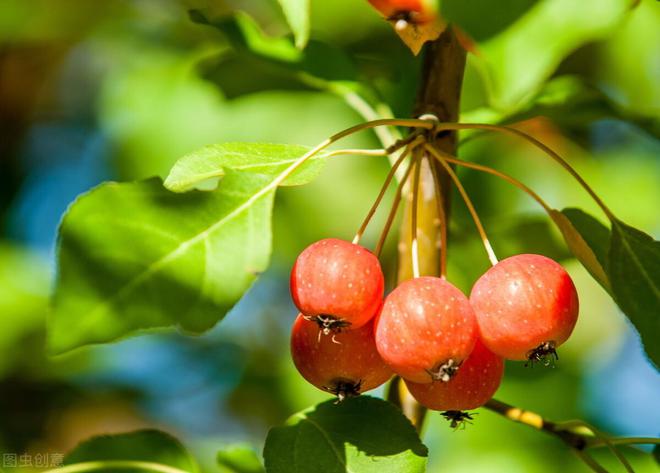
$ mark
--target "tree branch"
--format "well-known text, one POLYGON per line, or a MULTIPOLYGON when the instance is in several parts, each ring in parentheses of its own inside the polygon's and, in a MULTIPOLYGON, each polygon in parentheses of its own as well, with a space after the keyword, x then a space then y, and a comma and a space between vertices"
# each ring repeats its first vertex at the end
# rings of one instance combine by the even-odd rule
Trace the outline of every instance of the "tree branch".
MULTIPOLYGON (((431 114, 442 122, 454 122, 458 121, 460 97, 466 58, 466 52, 459 43, 453 31, 449 27, 435 40, 426 44, 425 48, 421 82, 414 111, 415 116, 431 114)), ((451 180, 445 169, 433 160, 424 159, 420 161, 421 167, 417 207, 417 223, 416 228, 418 253, 420 262, 419 271, 422 276, 426 275, 441 276, 441 253, 446 251, 446 242, 441 240, 443 233, 441 226, 446 223, 449 213, 451 180), (438 181, 440 189, 435 188, 438 181)), ((404 191, 405 209, 399 235, 398 254, 398 270, 397 281, 402 282, 412 277, 412 253, 411 248, 412 232, 411 225, 413 204, 410 189, 404 191)), ((388 400, 401 407, 405 415, 410 419, 417 429, 421 430, 427 410, 418 404, 410 394, 401 379, 395 377, 389 386, 387 396, 388 400)), ((447 153, 456 154, 457 138, 454 130, 430 138, 431 145, 447 153)))
POLYGON ((486 408, 512 421, 526 425, 533 428, 555 436, 559 438, 570 447, 580 451, 585 449, 589 443, 585 436, 568 430, 563 429, 556 423, 547 420, 537 413, 516 407, 495 399, 491 399, 483 406, 486 408))

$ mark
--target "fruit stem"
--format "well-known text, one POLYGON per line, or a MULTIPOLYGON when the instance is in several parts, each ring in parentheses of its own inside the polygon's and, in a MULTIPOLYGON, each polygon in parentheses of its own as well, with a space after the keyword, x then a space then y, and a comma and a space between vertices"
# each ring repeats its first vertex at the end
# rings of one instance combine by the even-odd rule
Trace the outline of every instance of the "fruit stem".
MULTIPOLYGON (((357 93, 349 86, 339 81, 328 81, 300 71, 297 76, 303 83, 314 88, 332 93, 340 97, 352 108, 366 120, 374 120, 380 118, 392 118, 392 112, 386 104, 380 102, 375 108, 357 93)), ((396 128, 388 127, 374 129, 376 135, 386 148, 400 138, 400 133, 396 128)))
POLYGON ((428 120, 410 119, 393 118, 391 119, 379 119, 361 123, 345 129, 333 135, 328 139, 332 142, 338 141, 340 139, 363 130, 384 126, 398 126, 410 128, 419 128, 431 130, 438 124, 428 120))
MULTIPOLYGON (((264 195, 276 188, 298 168, 311 158, 337 141, 345 137, 360 131, 377 127, 391 125, 398 126, 424 128, 434 127, 434 123, 427 121, 411 119, 379 119, 353 126, 343 130, 333 135, 320 143, 292 163, 285 169, 272 181, 258 192, 250 198, 254 201, 264 195)), ((397 144, 392 145, 395 148, 397 144)))
POLYGON ((476 129, 487 130, 511 134, 524 139, 540 149, 564 168, 580 184, 602 210, 607 217, 612 221, 616 220, 616 217, 595 192, 569 163, 557 153, 542 142, 525 132, 508 126, 504 126, 472 123, 468 124, 462 123, 441 123, 437 123, 438 130, 453 130, 476 129))
MULTIPOLYGON (((442 193, 441 182, 439 177, 437 168, 429 156, 427 154, 426 158, 431 169, 434 185, 435 198, 436 198, 438 205, 438 213, 440 222, 440 242, 441 248, 447 248, 448 244, 448 223, 445 208, 445 200, 442 193)), ((439 272, 441 278, 445 279, 447 270, 447 251, 440 251, 440 267, 439 272)))
POLYGON ((507 181, 525 192, 534 199, 537 203, 543 207, 546 212, 550 214, 552 212, 552 208, 535 192, 530 188, 521 182, 511 176, 492 168, 482 165, 461 160, 453 156, 446 153, 442 153, 445 160, 450 163, 484 172, 498 177, 507 181))
MULTIPOLYGON (((420 142, 423 138, 418 136, 414 141, 409 144, 392 166, 384 182, 376 199, 357 232, 352 242, 357 245, 378 208, 398 169, 410 153, 420 142)), ((388 150, 382 150, 386 152, 388 150)))
POLYGON ((374 253, 378 258, 381 253, 395 217, 401 200, 404 186, 413 168, 413 163, 408 165, 408 166, 400 182, 397 187, 393 201, 385 224, 382 230, 376 247, 374 253))
POLYGON ((326 154, 326 157, 340 156, 347 155, 370 156, 387 156, 388 154, 385 149, 341 149, 337 150, 334 150, 326 154))
POLYGON ((420 267, 418 246, 417 231, 418 206, 419 192, 419 186, 420 174, 422 162, 420 157, 416 155, 414 163, 415 168, 413 180, 412 199, 411 231, 411 250, 412 272, 414 278, 420 278, 420 267))
POLYGON ((444 158, 442 151, 438 150, 427 144, 428 145, 424 145, 426 150, 436 158, 445 169, 458 189, 470 213, 480 235, 484 247, 490 261, 493 266, 497 264, 498 260, 490 243, 485 230, 470 198, 455 172, 444 158))

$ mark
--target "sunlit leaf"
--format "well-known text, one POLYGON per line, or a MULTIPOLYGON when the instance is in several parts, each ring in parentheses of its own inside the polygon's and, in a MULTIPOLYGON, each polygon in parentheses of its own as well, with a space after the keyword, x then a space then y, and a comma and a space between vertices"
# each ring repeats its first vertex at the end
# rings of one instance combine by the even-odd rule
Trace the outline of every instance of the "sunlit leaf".
POLYGON ((205 16, 202 11, 194 11, 193 16, 197 22, 209 25, 218 29, 224 34, 234 52, 222 55, 217 63, 206 67, 205 75, 218 84, 228 98, 233 98, 238 96, 263 90, 284 89, 314 89, 329 90, 328 85, 332 82, 354 82, 358 77, 357 69, 348 55, 342 49, 317 41, 311 41, 304 51, 300 51, 286 38, 275 38, 266 35, 252 18, 246 14, 238 12, 231 16, 218 19, 205 16), (238 77, 233 72, 238 69, 244 72, 238 77))
MULTIPOLYGON (((501 110, 519 109, 539 90, 541 85, 553 72, 563 59, 580 46, 591 41, 604 37, 612 31, 627 14, 631 6, 631 0, 585 0, 578 2, 571 0, 546 0, 535 4, 529 8, 507 28, 495 35, 477 44, 478 53, 476 57, 481 68, 488 87, 492 105, 501 110)), ((480 13, 484 19, 488 19, 502 8, 499 2, 489 2, 488 7, 484 6, 480 13)))
MULTIPOLYGON (((83 442, 64 457, 64 465, 70 465, 78 463, 99 462, 102 466, 102 462, 149 462, 176 468, 185 472, 197 473, 199 468, 195 460, 178 440, 166 433, 155 430, 142 430, 129 433, 97 436, 83 442)), ((118 468, 109 463, 106 467, 95 468, 94 471, 105 472, 144 472, 143 468, 118 468)))
POLYGON ((387 471, 402 473, 424 473, 428 453, 410 422, 394 405, 382 400, 365 396, 360 396, 345 401, 337 405, 332 401, 325 402, 291 417, 285 426, 272 428, 269 432, 264 450, 267 473, 340 472, 381 473, 387 471))
POLYGON ((609 254, 609 272, 616 301, 638 330, 647 353, 656 366, 660 368, 660 345, 658 341, 660 337, 660 243, 648 235, 615 219, 612 223, 612 236, 609 254))
POLYGON ((221 28, 229 37, 228 39, 235 45, 238 41, 245 47, 253 53, 279 61, 290 62, 299 61, 304 55, 291 42, 289 38, 267 36, 254 19, 242 11, 237 11, 229 18, 218 24, 221 28))
MULTIPOLYGON (((231 169, 241 172, 249 172, 273 176, 277 175, 306 153, 310 148, 293 145, 250 143, 224 143, 208 146, 184 156, 177 161, 164 183, 165 187, 174 192, 181 192, 196 188, 207 190, 215 188, 221 176, 225 174, 225 169, 231 169)), ((324 162, 323 155, 318 155, 309 161, 307 165, 295 172, 284 181, 282 185, 298 185, 308 182, 317 176, 324 162)))
POLYGON ((263 473, 265 470, 260 460, 254 450, 248 444, 233 444, 225 447, 217 453, 217 460, 221 473, 263 473))
POLYGON ((612 290, 607 272, 607 263, 610 233, 607 228, 593 217, 578 209, 568 208, 560 211, 553 210, 551 216, 553 220, 559 228, 569 248, 573 254, 599 283, 609 292, 612 290))
POLYGON ((442 16, 447 20, 460 26, 469 36, 478 41, 483 41, 495 35, 508 27, 540 0, 500 0, 496 4, 489 0, 444 0, 442 4, 442 16), (483 12, 488 12, 487 17, 483 12))
POLYGON ((296 46, 301 49, 305 47, 309 38, 310 24, 310 0, 277 0, 281 6, 290 27, 294 34, 296 46))
POLYGON ((508 118, 509 121, 516 122, 540 116, 547 118, 560 127, 563 132, 579 142, 589 146, 594 122, 598 120, 609 119, 622 120, 634 124, 655 136, 660 136, 660 121, 639 114, 634 110, 627 110, 615 105, 609 97, 601 90, 586 83, 581 77, 570 75, 564 75, 552 79, 547 82, 536 97, 530 103, 528 108, 508 118))
POLYGON ((660 366, 660 350, 657 343, 660 332, 660 242, 654 240, 649 236, 617 220, 613 220, 611 233, 602 223, 579 209, 568 208, 561 211, 553 211, 551 215, 572 252, 591 274, 612 296, 622 310, 638 330, 647 353, 656 366, 660 366))
MULTIPOLYGON (((271 248, 271 217, 275 174, 260 174, 225 168, 223 178, 216 192, 192 192, 176 194, 166 190, 158 179, 127 183, 105 183, 82 196, 70 207, 61 224, 58 248, 58 271, 48 334, 49 347, 52 352, 59 353, 87 344, 108 342, 135 332, 153 328, 178 327, 187 332, 200 333, 210 328, 226 314, 268 264, 271 248)), ((316 174, 303 170, 293 181, 301 185, 316 174)))

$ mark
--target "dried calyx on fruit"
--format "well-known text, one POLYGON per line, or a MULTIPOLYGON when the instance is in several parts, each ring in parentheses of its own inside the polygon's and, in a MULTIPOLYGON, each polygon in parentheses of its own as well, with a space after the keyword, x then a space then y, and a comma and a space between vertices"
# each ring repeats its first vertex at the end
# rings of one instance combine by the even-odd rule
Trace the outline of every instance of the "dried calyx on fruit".
POLYGON ((462 369, 461 364, 471 353, 477 337, 477 330, 475 316, 467 298, 461 291, 444 279, 433 277, 419 277, 402 283, 387 296, 382 310, 376 321, 376 345, 381 356, 393 371, 405 379, 416 383, 447 382, 462 369))
POLYGON ((365 248, 349 242, 337 239, 323 239, 309 246, 298 257, 291 272, 290 287, 294 303, 304 316, 310 321, 315 322, 325 335, 332 334, 361 327, 374 317, 382 304, 384 285, 384 277, 377 257, 365 248))
POLYGON ((470 412, 451 410, 441 412, 441 414, 446 420, 450 422, 450 427, 455 430, 461 429, 465 428, 466 424, 471 424, 474 419, 472 416, 477 414, 468 413, 470 412))
POLYGON ((438 382, 422 384, 405 380, 410 392, 419 403, 432 410, 456 412, 471 410, 480 407, 490 399, 499 387, 504 372, 504 362, 502 358, 488 350, 481 341, 477 340, 474 349, 470 355, 463 363, 460 369, 448 382, 438 382))
POLYGON ((472 289, 470 300, 476 315, 481 337, 488 348, 495 353, 505 358, 513 360, 526 360, 530 363, 539 362, 550 365, 553 357, 557 358, 556 349, 568 339, 576 323, 578 314, 578 298, 576 289, 568 273, 556 262, 544 256, 531 254, 521 254, 502 260, 482 275, 472 289))
POLYGON ((377 352, 373 335, 373 322, 368 323, 359 328, 338 333, 333 337, 319 337, 319 326, 299 315, 294 323, 291 339, 291 351, 294 364, 303 377, 317 388, 336 395, 339 401, 344 399, 378 387, 391 377, 392 373, 377 352))

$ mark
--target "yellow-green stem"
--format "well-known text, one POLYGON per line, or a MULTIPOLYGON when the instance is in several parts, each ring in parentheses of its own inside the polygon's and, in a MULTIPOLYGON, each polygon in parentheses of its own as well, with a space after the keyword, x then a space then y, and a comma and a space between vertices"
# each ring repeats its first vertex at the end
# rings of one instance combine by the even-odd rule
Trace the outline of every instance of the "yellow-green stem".
POLYGON ((373 217, 393 179, 401 165, 410 153, 418 144, 420 140, 415 140, 405 148, 405 149, 394 163, 391 168, 382 186, 376 199, 353 239, 353 244, 358 244, 368 225, 373 217))
POLYGON ((441 152, 428 145, 425 145, 425 149, 435 157, 445 169, 450 176, 462 197, 474 222, 481 239, 486 252, 492 265, 496 265, 498 260, 490 243, 480 218, 468 194, 457 175, 444 158, 441 152))
MULTIPOLYGON (((448 28, 435 40, 427 43, 425 47, 420 86, 413 116, 432 115, 445 122, 454 122, 458 120, 460 98, 466 55, 452 28, 448 28)), ((441 276, 437 262, 443 259, 441 255, 447 251, 446 226, 444 231, 440 226, 447 223, 449 212, 449 201, 451 181, 444 169, 435 163, 425 159, 420 162, 420 176, 417 206, 417 250, 419 257, 419 275, 441 276), (433 167, 437 172, 437 179, 434 179, 433 167), (443 199, 438 199, 438 194, 442 195, 443 199)), ((422 430, 427 410, 415 401, 400 378, 395 377, 387 391, 387 399, 401 407, 403 412, 418 430, 422 430)), ((406 199, 403 219, 400 227, 398 253, 399 268, 397 278, 398 283, 404 281, 412 276, 411 257, 412 259, 410 221, 412 210, 412 200, 406 199)), ((450 132, 440 135, 426 133, 428 140, 436 147, 452 154, 456 151, 456 135, 450 132)), ((435 123, 427 120, 416 120, 416 127, 427 130, 433 130, 423 123, 435 123)))
POLYGON ((450 163, 484 172, 498 177, 512 184, 525 192, 541 205, 548 214, 551 214, 552 209, 537 193, 521 182, 511 176, 492 168, 482 165, 461 160, 451 155, 444 153, 442 153, 444 160, 450 163))
POLYGON ((414 171, 412 195, 411 235, 411 251, 412 273, 413 277, 416 278, 420 277, 419 251, 417 235, 418 199, 419 201, 419 184, 421 168, 422 164, 421 157, 417 156, 414 163, 414 171))
POLYGON ((413 164, 411 163, 407 168, 403 175, 401 180, 397 187, 393 201, 384 226, 382 230, 376 247, 373 253, 377 256, 380 256, 400 204, 402 197, 404 187, 410 174, 413 169, 413 164))
POLYGON ((486 124, 482 124, 472 123, 468 124, 462 123, 438 123, 437 125, 439 130, 453 130, 476 129, 487 130, 511 134, 524 139, 540 149, 558 163, 567 171, 571 174, 592 198, 610 220, 615 220, 616 218, 610 210, 595 192, 569 163, 556 152, 540 141, 528 134, 520 130, 511 127, 486 124))

